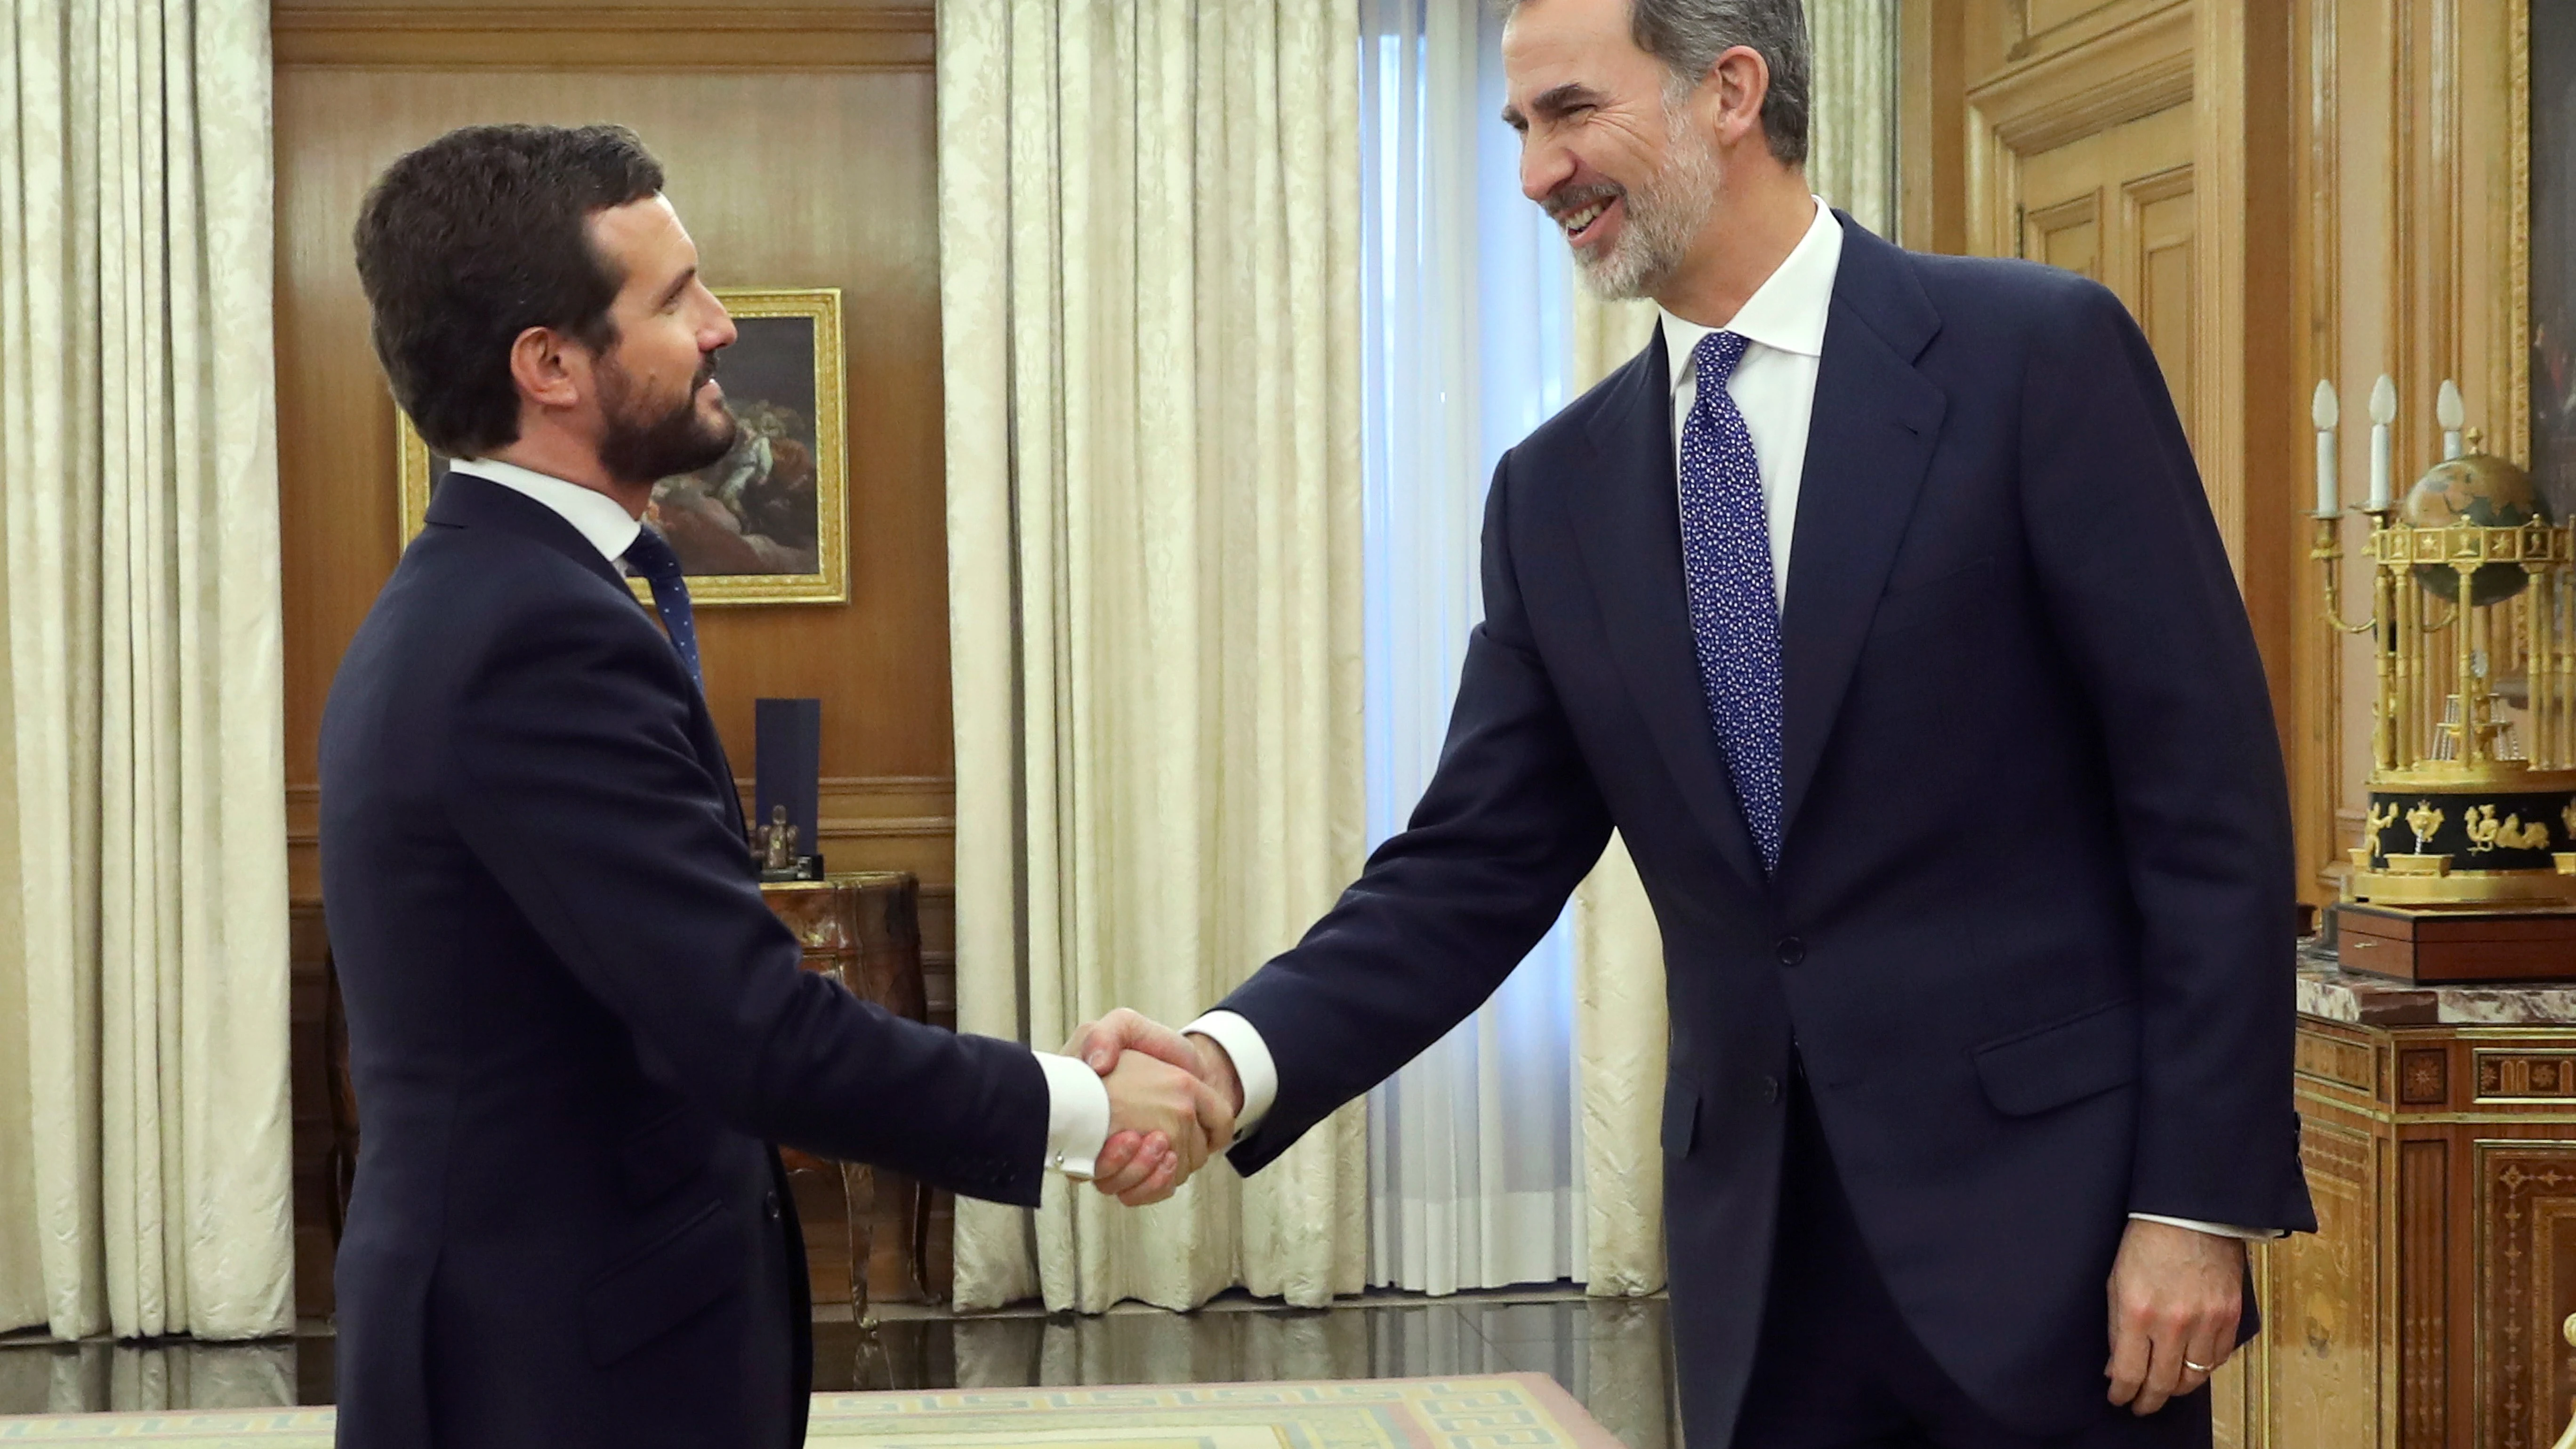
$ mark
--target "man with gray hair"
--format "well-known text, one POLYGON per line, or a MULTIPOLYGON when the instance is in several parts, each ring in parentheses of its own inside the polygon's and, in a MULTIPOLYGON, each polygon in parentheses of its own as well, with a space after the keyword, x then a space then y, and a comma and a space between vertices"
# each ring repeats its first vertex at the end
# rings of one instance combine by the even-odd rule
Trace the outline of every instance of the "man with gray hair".
MULTIPOLYGON (((1812 198, 1803 174, 1810 58, 1800 0, 1519 0, 1502 43, 1525 192, 1557 221, 1591 285, 1662 307, 1651 346, 1504 456, 1487 497, 1482 597, 1442 761, 1411 822, 1308 936, 1180 1034, 1123 1011, 1084 1030, 1074 1049, 1104 1071, 1131 1045, 1192 1068, 1240 1108, 1234 1163, 1252 1172, 1470 1014, 1540 937, 1618 828, 1654 903, 1665 943, 1672 1039, 1663 1121, 1672 1310, 1687 1431, 1695 1447, 2209 1445, 2208 1377, 2249 1332, 2243 1239, 2312 1228, 2291 1094, 2293 861, 2283 765, 2260 658, 2184 436, 2145 338, 2109 291, 2062 270, 1902 252, 1812 198)), ((1164 1191, 1154 1152, 1111 1140, 1097 1185, 1136 1202, 1164 1191)))

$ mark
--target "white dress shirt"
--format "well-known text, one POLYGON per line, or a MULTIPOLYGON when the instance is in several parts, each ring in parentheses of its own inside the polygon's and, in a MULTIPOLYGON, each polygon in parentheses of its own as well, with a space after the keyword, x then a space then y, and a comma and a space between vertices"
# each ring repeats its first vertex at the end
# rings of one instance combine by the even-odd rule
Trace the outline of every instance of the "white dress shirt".
MULTIPOLYGON (((1742 416, 1757 459, 1773 567, 1775 598, 1785 611, 1797 505, 1820 365, 1844 235, 1830 208, 1818 198, 1810 226, 1790 253, 1723 327, 1748 340, 1744 352, 1726 382, 1727 393, 1742 416)), ((1238 1115, 1238 1137, 1253 1130, 1276 1099, 1276 1063, 1256 1027, 1238 1014, 1220 1011, 1204 1015, 1183 1030, 1205 1034, 1227 1049, 1244 1090, 1244 1107, 1238 1115)), ((1659 309, 1670 374, 1677 510, 1680 446, 1697 394, 1695 348, 1714 329, 1659 309)), ((2269 1239, 2278 1233, 2151 1214, 2130 1214, 2134 1218, 2226 1236, 2269 1239)))
MULTIPOLYGON (((1785 610, 1790 557, 1813 402, 1843 234, 1830 209, 1819 201, 1811 225, 1792 251, 1724 326, 1748 342, 1725 387, 1742 417, 1755 452, 1767 522, 1776 600, 1785 610)), ((1670 372, 1677 509, 1679 454, 1686 426, 1699 392, 1694 351, 1702 338, 1720 329, 1695 323, 1658 308, 1670 372)))
MULTIPOLYGON (((452 463, 451 468, 523 494, 559 515, 622 572, 626 570, 623 556, 641 531, 642 525, 621 503, 594 489, 493 459, 471 459, 452 463)), ((1102 1078, 1081 1060, 1036 1051, 1035 1055, 1047 1081, 1050 1103, 1046 1166, 1076 1177, 1090 1177, 1098 1153, 1109 1133, 1112 1107, 1102 1078)))

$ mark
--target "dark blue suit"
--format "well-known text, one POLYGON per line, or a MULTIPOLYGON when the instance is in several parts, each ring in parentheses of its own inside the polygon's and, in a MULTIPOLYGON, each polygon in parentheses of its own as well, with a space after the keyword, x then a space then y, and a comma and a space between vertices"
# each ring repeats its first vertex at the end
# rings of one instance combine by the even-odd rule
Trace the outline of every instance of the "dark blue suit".
POLYGON ((787 1445, 801 1442, 811 1359, 802 1244, 772 1141, 892 1167, 973 1196, 1036 1203, 1049 1103, 1042 1070, 1024 1048, 902 1022, 799 967, 799 945, 762 903, 727 762, 698 688, 614 567, 563 518, 520 493, 454 473, 343 659, 322 724, 321 851, 329 929, 345 995, 364 1142, 337 1270, 340 1443, 368 1448, 787 1445))
POLYGON ((1812 413, 1783 619, 1785 839, 1777 876, 1765 878, 1738 810, 1697 676, 1681 566, 1667 359, 1660 341, 1510 451, 1490 486, 1484 538, 1484 622, 1472 635, 1443 760, 1407 831, 1386 843, 1332 913, 1224 1003, 1260 1029, 1280 1068, 1276 1107, 1233 1157, 1256 1171, 1331 1111, 1401 1066, 1482 1001, 1550 924, 1616 826, 1634 857, 1664 934, 1673 1035, 1664 1120, 1669 1258, 1685 1408, 1693 1443, 1725 1444, 1761 1341, 1792 1105, 1808 1097, 1888 1297, 1949 1378, 1996 1420, 2032 1434, 2068 1433, 2103 1415, 2106 1277, 2130 1211, 2268 1228, 2311 1228, 2291 1096, 2293 861, 2285 782, 2265 680, 2220 539, 2152 354, 2117 299, 2091 281, 2029 264, 1906 254, 1847 219, 1812 413))

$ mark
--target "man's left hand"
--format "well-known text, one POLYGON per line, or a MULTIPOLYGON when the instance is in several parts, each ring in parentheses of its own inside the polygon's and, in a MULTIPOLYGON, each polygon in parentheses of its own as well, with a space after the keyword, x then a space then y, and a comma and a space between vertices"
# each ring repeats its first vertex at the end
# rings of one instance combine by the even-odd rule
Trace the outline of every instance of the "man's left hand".
POLYGON ((2134 1218, 2129 1221, 2108 1285, 2111 1354, 2106 1370, 2110 1401, 2142 1416, 2159 1411, 2171 1398, 2197 1391, 2236 1348, 2246 1250, 2240 1239, 2134 1218))

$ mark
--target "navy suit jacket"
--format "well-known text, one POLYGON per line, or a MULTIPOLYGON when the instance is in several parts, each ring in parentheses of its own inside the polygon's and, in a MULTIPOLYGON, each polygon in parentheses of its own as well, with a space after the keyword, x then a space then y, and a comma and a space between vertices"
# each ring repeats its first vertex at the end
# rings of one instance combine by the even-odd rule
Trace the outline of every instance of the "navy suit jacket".
POLYGON ((700 691, 614 567, 563 518, 523 494, 453 473, 342 661, 321 728, 321 850, 327 920, 344 995, 364 1139, 337 1269, 339 1443, 366 1449, 755 1445, 801 1443, 811 1360, 802 1242, 772 1141, 902 1170, 961 1193, 1026 1205, 1037 1202, 1049 1106, 1043 1072, 1023 1047, 900 1021, 799 965, 799 944, 762 902, 731 775, 700 691))
POLYGON ((1661 340, 1508 452, 1489 489, 1483 547, 1484 622, 1472 633, 1445 752, 1407 831, 1385 843, 1331 914, 1224 1003, 1263 1033, 1279 1065, 1277 1105, 1233 1157, 1254 1171, 1473 1011, 1549 926, 1616 826, 1634 858, 1664 936, 1672 1036, 1663 1123, 1671 1292, 1692 1441, 1725 1444, 1753 1361, 1773 1239, 1792 1050, 1802 1058, 1861 1229, 1907 1322, 1956 1381, 1991 1412, 2034 1433, 2071 1431, 2101 1412, 2106 1279, 2131 1211, 2264 1228, 2312 1229, 2292 1099, 2294 872, 2285 778, 2261 665, 2221 541, 2153 355, 2119 301, 2092 281, 2032 264, 1907 254, 1841 217, 1846 234, 1822 351, 1783 618, 1785 841, 1767 880, 1740 815, 1700 685, 1682 578, 1668 366, 1661 340))

